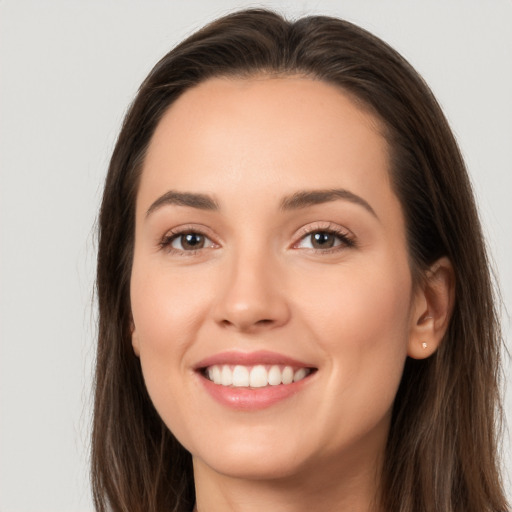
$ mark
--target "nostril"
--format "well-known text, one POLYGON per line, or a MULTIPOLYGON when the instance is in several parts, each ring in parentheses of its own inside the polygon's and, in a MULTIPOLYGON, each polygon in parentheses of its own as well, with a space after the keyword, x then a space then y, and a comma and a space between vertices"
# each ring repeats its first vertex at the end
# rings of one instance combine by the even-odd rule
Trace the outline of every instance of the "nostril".
POLYGON ((272 319, 267 319, 263 319, 254 321, 246 321, 240 320, 238 323, 228 319, 223 319, 220 323, 222 327, 229 328, 235 328, 243 330, 251 331, 255 329, 268 327, 273 325, 276 321, 272 319))

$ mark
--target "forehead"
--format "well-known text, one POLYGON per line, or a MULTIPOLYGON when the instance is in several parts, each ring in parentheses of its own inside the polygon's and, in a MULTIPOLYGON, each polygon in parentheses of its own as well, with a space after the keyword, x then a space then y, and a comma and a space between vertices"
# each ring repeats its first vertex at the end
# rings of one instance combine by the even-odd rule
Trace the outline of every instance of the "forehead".
POLYGON ((361 108, 352 97, 340 88, 322 81, 301 77, 261 77, 246 79, 220 78, 210 79, 187 91, 174 102, 163 116, 155 131, 146 155, 139 192, 141 196, 156 197, 164 188, 220 194, 238 187, 238 191, 291 193, 297 188, 336 188, 342 186, 360 194, 370 185, 382 195, 385 191, 390 192, 388 146, 379 120, 366 109, 361 108))
MULTIPOLYGON (((371 131, 373 135, 378 136, 384 133, 382 123, 370 111, 370 107, 364 105, 352 94, 335 85, 319 80, 299 76, 279 77, 262 76, 246 78, 212 78, 186 91, 170 106, 158 125, 150 146, 156 146, 164 136, 167 140, 179 126, 179 130, 185 136, 208 134, 203 129, 210 123, 214 122, 217 126, 226 128, 234 120, 239 123, 237 132, 257 137, 258 142, 263 142, 261 127, 286 128, 280 135, 281 139, 316 138, 315 133, 324 139, 330 127, 335 129, 331 133, 332 137, 345 137, 351 133, 355 136, 371 131), (318 133, 318 125, 326 128, 318 133), (342 128, 349 127, 348 131, 342 128)), ((385 143, 383 137, 380 142, 385 143)))

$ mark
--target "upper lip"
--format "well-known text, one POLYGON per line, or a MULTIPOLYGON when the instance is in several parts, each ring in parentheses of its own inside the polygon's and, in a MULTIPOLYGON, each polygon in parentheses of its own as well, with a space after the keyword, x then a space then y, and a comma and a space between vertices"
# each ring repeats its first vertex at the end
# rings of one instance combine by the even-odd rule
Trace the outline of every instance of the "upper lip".
POLYGON ((262 351, 247 352, 235 351, 227 351, 216 354, 201 360, 193 368, 197 370, 206 368, 215 365, 237 365, 252 366, 260 364, 267 365, 276 365, 291 366, 299 368, 314 368, 314 366, 305 362, 293 358, 285 355, 269 351, 262 350, 262 351))

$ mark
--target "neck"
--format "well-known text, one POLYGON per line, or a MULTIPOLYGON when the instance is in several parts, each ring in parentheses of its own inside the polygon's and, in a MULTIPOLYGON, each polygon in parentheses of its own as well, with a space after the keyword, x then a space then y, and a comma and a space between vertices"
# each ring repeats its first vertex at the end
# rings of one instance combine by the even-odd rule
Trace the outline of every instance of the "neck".
POLYGON ((344 464, 344 467, 333 467, 329 464, 308 468, 289 477, 274 478, 270 480, 260 479, 246 479, 220 474, 200 460, 194 458, 194 473, 197 504, 194 510, 198 512, 259 512, 264 509, 279 512, 330 512, 334 510, 342 512, 381 512, 381 508, 377 505, 381 465, 381 457, 372 459, 371 464, 344 464))

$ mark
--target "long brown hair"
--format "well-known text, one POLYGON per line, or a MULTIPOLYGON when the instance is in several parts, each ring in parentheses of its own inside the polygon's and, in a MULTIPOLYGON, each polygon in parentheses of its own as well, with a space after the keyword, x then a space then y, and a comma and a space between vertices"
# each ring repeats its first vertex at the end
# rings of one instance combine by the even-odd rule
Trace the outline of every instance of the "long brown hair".
POLYGON ((291 22, 268 10, 246 10, 223 17, 194 34, 162 58, 142 84, 124 122, 108 170, 99 220, 99 247, 97 273, 97 294, 99 302, 99 327, 92 450, 92 482, 96 511, 135 512, 190 511, 194 502, 194 486, 190 454, 179 444, 155 411, 145 387, 139 362, 131 348, 129 285, 133 250, 135 198, 145 153, 153 133, 164 112, 184 91, 214 76, 249 77, 256 74, 281 75, 297 74, 337 85, 383 121, 390 150, 392 183, 405 215, 411 270, 417 280, 439 256, 447 256, 453 265, 456 279, 456 299, 450 326, 437 353, 424 361, 407 360, 394 407, 382 479, 382 507, 391 512, 496 512, 508 509, 498 472, 497 435, 499 424, 499 359, 501 340, 484 242, 470 184, 461 155, 441 109, 424 81, 398 53, 370 33, 346 21, 316 15, 291 22))

